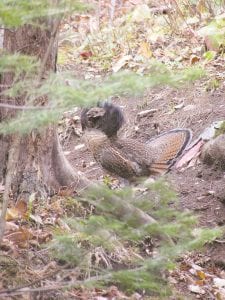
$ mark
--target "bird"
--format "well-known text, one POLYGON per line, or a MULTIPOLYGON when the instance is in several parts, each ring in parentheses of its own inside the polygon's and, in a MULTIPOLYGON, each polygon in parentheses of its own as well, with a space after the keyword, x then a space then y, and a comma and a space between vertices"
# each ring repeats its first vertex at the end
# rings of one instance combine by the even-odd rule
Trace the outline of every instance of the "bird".
POLYGON ((125 119, 122 111, 119 106, 108 102, 100 103, 95 107, 86 108, 81 111, 81 124, 84 135, 84 141, 87 147, 92 153, 95 159, 100 165, 104 169, 110 173, 131 181, 135 180, 138 177, 145 177, 153 175, 163 175, 170 171, 175 162, 182 154, 190 142, 192 135, 191 131, 187 129, 176 128, 156 136, 144 143, 132 138, 122 138, 118 136, 118 131, 125 124, 125 119))

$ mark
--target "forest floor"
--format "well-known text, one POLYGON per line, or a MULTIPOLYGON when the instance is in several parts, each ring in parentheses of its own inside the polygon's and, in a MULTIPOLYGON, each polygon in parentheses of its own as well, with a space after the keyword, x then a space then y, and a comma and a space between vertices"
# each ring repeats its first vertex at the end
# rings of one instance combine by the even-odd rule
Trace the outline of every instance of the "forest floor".
MULTIPOLYGON (((213 92, 202 92, 197 83, 189 88, 175 90, 167 87, 154 89, 145 93, 144 97, 138 97, 134 98, 130 97, 119 97, 112 100, 112 102, 120 106, 126 117, 126 123, 120 132, 120 136, 124 136, 142 141, 146 141, 157 134, 171 129, 180 128, 188 128, 192 130, 194 140, 208 127, 214 122, 224 120, 225 100, 225 89, 219 89, 213 92), (154 109, 154 113, 144 117, 139 117, 139 112, 154 109), (182 104, 182 108, 174 109, 173 108, 182 104)), ((212 227, 225 224, 225 206, 222 201, 223 197, 221 188, 223 188, 225 183, 225 172, 216 168, 204 164, 198 159, 193 166, 179 170, 173 169, 166 177, 177 191, 180 196, 181 207, 193 210, 200 214, 200 225, 212 227)), ((64 149, 67 157, 73 166, 84 173, 89 179, 101 181, 106 173, 95 161, 93 157, 84 144, 82 138, 72 134, 65 144, 64 149)), ((80 111, 76 114, 79 118, 80 111)), ((224 201, 225 199, 225 190, 224 192, 224 201)), ((78 124, 78 128, 81 129, 78 124)))
MULTIPOLYGON (((193 85, 184 89, 174 89, 167 87, 154 89, 145 93, 144 97, 117 97, 111 101, 121 107, 126 117, 126 124, 119 134, 142 141, 146 141, 157 133, 176 128, 188 128, 192 130, 193 134, 193 140, 199 136, 202 132, 214 122, 224 120, 225 100, 225 89, 221 88, 211 92, 202 92, 202 82, 198 82, 193 85), (139 112, 155 108, 154 114, 141 118, 137 116, 139 112), (174 107, 179 107, 182 102, 182 107, 174 110, 174 107)), ((198 159, 193 166, 179 170, 172 170, 166 177, 178 194, 181 209, 189 209, 199 216, 199 224, 204 227, 211 227, 225 225, 225 193, 224 189, 225 181, 225 172, 204 164, 198 159)), ((180 265, 179 275, 176 284, 177 289, 184 295, 188 292, 187 288, 189 281, 185 279, 188 266, 183 272, 184 264, 189 264, 189 269, 191 269, 191 265, 194 264, 204 267, 204 273, 221 274, 225 275, 222 269, 225 269, 225 241, 218 240, 213 243, 208 245, 202 253, 195 253, 188 263, 186 257, 180 265)), ((69 142, 67 141, 65 145, 65 152, 72 165, 84 173, 89 179, 101 181, 107 173, 95 162, 91 154, 84 145, 81 137, 72 134, 69 142)), ((197 299, 217 299, 211 294, 205 294, 197 293, 197 299)), ((188 299, 196 299, 193 295, 189 294, 188 299)))
MULTIPOLYGON (((61 291, 57 291, 57 282, 75 279, 77 270, 61 264, 50 256, 47 248, 40 246, 51 240, 57 225, 59 229, 67 228, 63 220, 66 213, 67 203, 64 198, 57 197, 50 199, 42 205, 34 203, 32 220, 23 220, 16 223, 12 215, 13 222, 9 223, 8 234, 0 254, 0 299, 94 299, 98 300, 121 299, 131 299, 112 287, 108 289, 96 289, 89 291, 84 288, 61 291), (21 288, 28 289, 23 294, 21 288)), ((225 119, 225 107, 224 58, 219 57, 204 65, 209 75, 191 84, 187 83, 183 88, 159 87, 146 91, 143 96, 114 96, 110 100, 121 107, 126 117, 126 122, 119 135, 146 141, 153 136, 165 131, 176 128, 190 128, 193 133, 193 141, 198 136, 215 121, 221 121, 225 119), (154 112, 141 117, 139 113, 153 108, 154 112)), ((93 16, 79 15, 66 21, 62 28, 62 35, 72 29, 73 37, 61 39, 59 58, 59 70, 63 64, 81 79, 102 78, 107 74, 112 72, 112 66, 122 69, 126 64, 121 63, 120 68, 116 62, 127 55, 126 50, 132 45, 134 54, 138 52, 147 58, 151 56, 169 64, 179 56, 180 67, 188 67, 191 61, 185 57, 194 51, 194 60, 198 60, 201 55, 196 53, 196 49, 203 46, 203 42, 193 42, 189 35, 180 37, 173 36, 173 40, 169 37, 159 37, 156 42, 151 44, 151 49, 145 48, 146 44, 141 44, 145 37, 140 27, 148 28, 147 20, 138 25, 129 46, 125 44, 119 55, 109 59, 104 57, 104 71, 100 62, 102 53, 106 48, 105 39, 102 34, 101 47, 98 40, 90 41, 92 49, 96 46, 95 58, 91 51, 81 50, 81 56, 74 55, 77 40, 85 37, 95 26, 90 29, 90 21, 93 16), (184 48, 189 50, 183 54, 184 48), (106 70, 105 65, 111 66, 106 70)), ((225 225, 225 171, 204 164, 198 159, 190 166, 177 170, 173 169, 166 177, 178 194, 181 210, 189 209, 199 216, 199 226, 212 227, 225 225)), ((170 280, 179 296, 170 299, 225 299, 225 240, 217 240, 205 246, 204 251, 192 253, 181 258, 176 269, 171 273, 170 280)), ((80 121, 80 108, 75 107, 73 111, 66 112, 60 122, 59 129, 60 138, 65 154, 72 166, 84 173, 89 179, 102 182, 107 174, 95 161, 83 142, 80 121)), ((127 56, 128 62, 128 68, 132 69, 132 59, 127 56)), ((102 7, 103 12, 99 19, 104 19, 106 8, 102 7)), ((145 299, 138 295, 134 295, 132 299, 145 299)), ((122 18, 124 13, 119 13, 114 17, 122 18)), ((144 1, 128 1, 137 4, 144 1)), ((142 69, 141 63, 134 64, 142 69)), ((76 215, 78 207, 73 207, 76 215)))
MULTIPOLYGON (((159 87, 146 91, 143 96, 135 97, 131 96, 125 97, 115 96, 109 100, 121 107, 126 117, 126 123, 120 131, 120 135, 144 141, 159 133, 175 128, 189 128, 192 132, 194 141, 207 128, 211 126, 215 121, 223 121, 225 117, 225 85, 223 81, 223 58, 219 57, 208 64, 204 65, 208 75, 192 84, 187 83, 185 87, 176 89, 169 87, 159 87), (140 112, 151 109, 155 112, 140 118, 140 112)), ((172 170, 166 177, 178 194, 181 210, 189 209, 199 216, 199 225, 205 227, 221 226, 225 224, 225 172, 217 168, 203 164, 199 158, 191 166, 178 170, 172 170)), ((204 251, 185 257, 178 268, 174 278, 175 288, 189 299, 217 299, 213 290, 212 274, 225 278, 225 240, 216 240, 215 242, 206 246, 204 251), (190 293, 189 284, 199 281, 189 276, 193 265, 197 265, 212 278, 201 291, 202 280, 199 284, 200 288, 190 293)), ((107 173, 97 164, 83 142, 82 137, 71 133, 70 139, 65 142, 64 149, 67 156, 72 165, 84 173, 89 179, 101 181, 107 173)), ((170 52, 165 51, 173 45, 173 50, 182 56, 182 46, 186 46, 194 52, 200 44, 187 36, 180 38, 164 42, 163 55, 159 55, 159 60, 171 61, 170 52)), ((75 73, 84 78, 89 77, 102 76, 101 68, 92 65, 89 55, 83 62, 75 67, 75 73)), ((158 43, 150 49, 157 58, 158 43)), ((181 65, 186 66, 190 63, 183 57, 181 65)), ((220 295, 221 299, 225 299, 224 291, 220 295)), ((75 114, 79 120, 80 109, 75 114)), ((78 131, 81 129, 78 122, 78 131)), ((115 66, 116 62, 111 64, 115 66)))

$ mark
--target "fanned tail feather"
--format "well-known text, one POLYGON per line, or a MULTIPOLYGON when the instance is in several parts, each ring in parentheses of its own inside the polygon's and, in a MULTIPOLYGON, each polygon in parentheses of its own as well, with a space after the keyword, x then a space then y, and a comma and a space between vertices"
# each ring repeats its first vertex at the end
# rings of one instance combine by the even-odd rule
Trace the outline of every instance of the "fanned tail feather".
POLYGON ((154 138, 147 142, 147 145, 156 149, 158 156, 155 161, 151 164, 150 169, 151 173, 156 174, 164 174, 168 172, 174 164, 176 162, 177 158, 181 156, 185 149, 188 145, 192 137, 191 131, 187 129, 176 129, 169 131, 158 136, 154 138))

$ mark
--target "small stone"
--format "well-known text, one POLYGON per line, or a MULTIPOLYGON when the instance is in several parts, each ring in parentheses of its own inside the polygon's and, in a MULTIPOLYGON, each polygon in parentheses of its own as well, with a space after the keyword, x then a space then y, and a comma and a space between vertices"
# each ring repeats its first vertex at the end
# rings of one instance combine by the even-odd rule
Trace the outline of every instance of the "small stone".
POLYGON ((150 110, 145 110, 138 113, 137 116, 138 117, 140 118, 148 116, 153 117, 154 113, 157 112, 157 109, 148 109, 150 110))
POLYGON ((79 150, 85 147, 85 144, 80 144, 74 147, 75 150, 79 150))
POLYGON ((67 155, 65 156, 70 155, 71 151, 64 151, 64 155, 67 155))
POLYGON ((215 191, 211 190, 210 190, 206 193, 209 195, 215 195, 215 191))
POLYGON ((189 285, 188 288, 191 292, 197 294, 201 294, 201 295, 205 294, 205 290, 200 287, 196 285, 189 285))
POLYGON ((150 177, 149 178, 145 180, 144 185, 147 186, 152 184, 155 183, 155 179, 154 179, 150 177))
POLYGON ((185 111, 188 111, 196 109, 196 105, 191 104, 186 106, 182 109, 185 111))
POLYGON ((202 267, 198 265, 193 263, 191 266, 194 270, 198 271, 202 271, 204 269, 202 267))
POLYGON ((137 126, 136 125, 134 129, 136 133, 139 131, 139 127, 137 126))
POLYGON ((218 278, 214 278, 213 281, 214 285, 218 288, 225 288, 225 279, 218 278))
POLYGON ((184 102, 180 103, 174 106, 175 111, 176 110, 180 109, 184 107, 184 102))

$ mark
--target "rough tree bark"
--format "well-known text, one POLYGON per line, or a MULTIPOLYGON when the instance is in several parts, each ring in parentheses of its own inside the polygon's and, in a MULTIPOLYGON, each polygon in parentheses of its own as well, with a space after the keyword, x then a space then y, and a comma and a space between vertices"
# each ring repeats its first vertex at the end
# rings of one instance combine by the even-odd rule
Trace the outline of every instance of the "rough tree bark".
MULTIPOLYGON (((56 190, 63 186, 71 186, 78 191, 86 187, 90 183, 82 174, 72 168, 64 156, 58 139, 55 126, 51 126, 43 131, 33 130, 31 134, 24 136, 12 135, 8 136, 0 135, 0 158, 1 162, 0 167, 0 180, 4 180, 8 190, 17 198, 27 199, 31 193, 37 193, 41 196, 46 196, 51 188, 56 190)), ((29 25, 24 26, 15 30, 5 30, 3 46, 7 53, 20 53, 35 56, 41 60, 42 64, 40 72, 37 76, 40 81, 47 77, 48 71, 56 71, 57 43, 58 30, 59 21, 48 21, 44 23, 46 29, 29 25)), ((14 116, 16 112, 12 109, 0 107, 0 122, 4 121, 14 116)), ((0 102, 16 105, 26 105, 24 97, 19 97, 15 99, 8 98, 1 96, 0 102)), ((8 73, 1 76, 1 87, 7 87, 13 85, 13 73, 8 73)))

